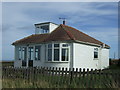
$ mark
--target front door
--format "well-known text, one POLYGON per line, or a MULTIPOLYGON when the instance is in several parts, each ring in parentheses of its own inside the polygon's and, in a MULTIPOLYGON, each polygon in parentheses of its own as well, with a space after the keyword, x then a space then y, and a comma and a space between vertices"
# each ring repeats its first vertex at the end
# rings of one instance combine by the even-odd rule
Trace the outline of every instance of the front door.
POLYGON ((33 47, 29 47, 28 50, 28 67, 33 67, 33 62, 34 56, 33 47))

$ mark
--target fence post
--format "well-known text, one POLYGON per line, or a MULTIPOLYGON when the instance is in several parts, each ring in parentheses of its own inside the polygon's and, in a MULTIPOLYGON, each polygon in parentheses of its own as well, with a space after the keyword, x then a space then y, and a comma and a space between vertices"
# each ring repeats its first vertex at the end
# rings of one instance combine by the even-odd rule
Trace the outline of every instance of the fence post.
POLYGON ((72 84, 74 75, 73 76, 74 72, 74 68, 73 67, 71 72, 70 79, 70 84, 72 84))
POLYGON ((74 78, 75 82, 75 88, 77 88, 78 84, 78 68, 76 68, 75 73, 75 80, 74 78))
POLYGON ((64 82, 64 68, 62 68, 62 72, 61 79, 61 84, 65 83, 64 82))
POLYGON ((61 75, 60 77, 61 68, 59 66, 58 75, 58 85, 60 88, 60 79, 61 75))
POLYGON ((67 68, 65 68, 65 75, 64 79, 65 77, 64 82, 66 83, 64 83, 66 86, 68 78, 67 75, 67 68))
POLYGON ((87 76, 86 80, 87 78, 86 84, 86 88, 89 88, 89 80, 90 82, 89 75, 89 69, 87 69, 86 78, 87 76))

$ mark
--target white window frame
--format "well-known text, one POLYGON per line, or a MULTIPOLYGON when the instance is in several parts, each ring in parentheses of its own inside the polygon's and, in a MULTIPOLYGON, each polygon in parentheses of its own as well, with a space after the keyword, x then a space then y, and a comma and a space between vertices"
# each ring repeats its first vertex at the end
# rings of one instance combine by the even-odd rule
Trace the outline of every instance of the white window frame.
MULTIPOLYGON (((47 44, 46 45, 46 51, 45 49, 46 53, 45 51, 46 55, 46 57, 45 55, 46 59, 46 62, 69 62, 70 60, 70 44, 68 43, 49 43, 47 44), (54 44, 59 44, 59 61, 54 61, 54 44), (63 61, 61 60, 62 58, 61 59, 62 55, 62 48, 68 48, 68 61, 63 61), (51 44, 52 44, 52 60, 50 61, 48 61, 48 45, 51 44), (62 47, 63 44, 68 44, 68 47, 62 47)), ((58 48, 57 47, 57 49, 58 49, 58 48)))

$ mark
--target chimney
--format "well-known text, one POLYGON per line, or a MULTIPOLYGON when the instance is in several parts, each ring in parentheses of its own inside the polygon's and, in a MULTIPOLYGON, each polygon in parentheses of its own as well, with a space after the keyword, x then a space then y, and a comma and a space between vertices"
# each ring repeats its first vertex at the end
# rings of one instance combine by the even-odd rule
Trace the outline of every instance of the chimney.
POLYGON ((65 25, 66 24, 65 19, 67 18, 58 18, 61 19, 63 21, 63 25, 65 25))
POLYGON ((65 20, 63 20, 63 25, 65 25, 65 20))

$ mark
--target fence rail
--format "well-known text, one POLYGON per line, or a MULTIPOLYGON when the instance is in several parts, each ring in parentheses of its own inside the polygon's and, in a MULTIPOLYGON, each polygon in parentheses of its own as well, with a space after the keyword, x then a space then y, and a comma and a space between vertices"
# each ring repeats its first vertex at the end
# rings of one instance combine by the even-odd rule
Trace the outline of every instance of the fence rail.
POLYGON ((2 73, 3 87, 7 87, 8 81, 12 80, 11 81, 9 84, 10 87, 20 87, 20 85, 26 87, 28 86, 28 87, 32 86, 33 87, 56 88, 65 88, 69 87, 80 88, 92 88, 96 87, 99 88, 114 87, 112 88, 120 87, 120 70, 96 70, 90 69, 92 70, 87 69, 87 70, 79 68, 73 69, 75 68, 59 68, 49 67, 51 68, 46 67, 28 68, 19 68, 9 67, 5 67, 3 68, 2 69, 2 73), (22 85, 21 84, 22 81, 22 85))

